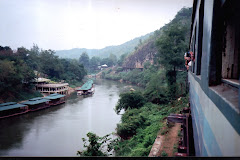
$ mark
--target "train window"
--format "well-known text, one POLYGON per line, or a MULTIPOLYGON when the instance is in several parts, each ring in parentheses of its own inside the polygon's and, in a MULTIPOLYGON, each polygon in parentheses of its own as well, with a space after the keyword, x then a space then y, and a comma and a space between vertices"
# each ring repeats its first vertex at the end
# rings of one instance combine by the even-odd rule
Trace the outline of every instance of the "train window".
POLYGON ((199 16, 199 22, 198 37, 198 46, 197 51, 198 49, 197 54, 197 60, 196 75, 200 75, 201 73, 201 66, 202 50, 202 45, 203 29, 203 25, 204 9, 204 0, 202 0, 200 5, 199 16))
POLYGON ((238 6, 233 4, 235 3, 229 3, 224 7, 225 11, 223 23, 224 23, 223 35, 223 39, 222 60, 222 81, 225 83, 231 84, 233 86, 239 88, 240 58, 240 23, 239 21, 240 17, 240 13, 239 8, 235 7, 238 6))
POLYGON ((193 39, 192 48, 193 54, 193 58, 191 59, 192 67, 192 72, 195 73, 195 62, 196 48, 196 26, 195 29, 193 39))
POLYGON ((209 83, 210 89, 216 93, 224 99, 234 110, 240 114, 240 104, 239 106, 240 99, 239 95, 240 91, 239 79, 240 73, 240 21, 239 23, 240 15, 240 0, 230 0, 220 4, 220 1, 214 1, 218 5, 214 9, 213 14, 215 15, 213 19, 212 34, 211 39, 212 39, 210 59, 209 72, 209 83))

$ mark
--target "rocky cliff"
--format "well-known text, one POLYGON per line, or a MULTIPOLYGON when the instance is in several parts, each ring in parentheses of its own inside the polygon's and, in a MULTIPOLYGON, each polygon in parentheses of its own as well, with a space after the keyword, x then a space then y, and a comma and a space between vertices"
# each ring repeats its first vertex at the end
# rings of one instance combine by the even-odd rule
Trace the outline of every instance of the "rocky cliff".
POLYGON ((152 65, 154 61, 154 57, 157 53, 157 48, 155 44, 155 39, 161 34, 157 33, 160 31, 156 31, 153 36, 152 36, 145 42, 141 45, 139 45, 135 51, 126 58, 123 64, 123 67, 126 68, 144 68, 144 63, 148 61, 149 61, 152 65))

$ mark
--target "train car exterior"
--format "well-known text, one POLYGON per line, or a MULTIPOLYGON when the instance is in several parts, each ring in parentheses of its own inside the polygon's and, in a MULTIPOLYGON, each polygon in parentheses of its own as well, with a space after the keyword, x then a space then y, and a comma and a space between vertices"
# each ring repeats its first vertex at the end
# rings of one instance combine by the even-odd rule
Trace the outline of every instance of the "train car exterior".
POLYGON ((196 156, 240 156, 240 123, 239 92, 240 52, 240 0, 194 0, 193 5, 192 23, 189 48, 193 55, 192 62, 188 72, 188 78, 190 94, 190 102, 194 135, 194 143, 196 156))

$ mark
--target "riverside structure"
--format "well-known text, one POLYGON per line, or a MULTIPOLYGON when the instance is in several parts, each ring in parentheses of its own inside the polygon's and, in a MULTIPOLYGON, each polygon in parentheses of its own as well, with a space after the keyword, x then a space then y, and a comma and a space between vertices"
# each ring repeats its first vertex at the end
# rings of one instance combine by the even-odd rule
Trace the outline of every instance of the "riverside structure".
POLYGON ((27 101, 19 103, 13 102, 9 102, 0 104, 0 119, 15 116, 26 113, 31 111, 35 111, 47 108, 53 106, 59 105, 60 104, 65 103, 65 95, 58 94, 56 93, 57 94, 52 94, 46 97, 38 97, 30 99, 27 101))
POLYGON ((93 80, 88 80, 83 86, 78 89, 77 90, 77 95, 90 95, 94 94, 94 87, 93 80))

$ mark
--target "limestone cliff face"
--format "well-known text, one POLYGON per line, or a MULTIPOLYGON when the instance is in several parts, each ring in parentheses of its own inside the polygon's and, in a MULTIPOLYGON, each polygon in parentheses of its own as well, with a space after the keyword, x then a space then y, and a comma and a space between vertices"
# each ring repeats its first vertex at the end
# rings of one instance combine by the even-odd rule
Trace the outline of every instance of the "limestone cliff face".
POLYGON ((144 63, 148 61, 152 64, 153 64, 153 61, 154 57, 157 53, 157 49, 155 45, 155 41, 153 40, 149 40, 149 41, 140 46, 139 47, 138 49, 126 58, 124 63, 123 66, 125 68, 142 68, 144 67, 144 63))
MULTIPOLYGON (((178 24, 181 26, 190 26, 191 22, 191 17, 190 19, 192 12, 192 8, 185 8, 181 9, 172 21, 159 29, 159 30, 154 31, 154 34, 147 39, 146 42, 145 42, 138 46, 138 49, 136 50, 127 57, 124 62, 122 66, 125 68, 130 68, 128 69, 137 68, 144 68, 144 63, 148 61, 152 64, 153 64, 155 55, 157 54, 158 50, 156 45, 156 41, 163 35, 163 31, 168 30, 168 26, 169 27, 173 24, 178 24)), ((190 39, 190 28, 189 30, 186 34, 186 39, 190 39)))

